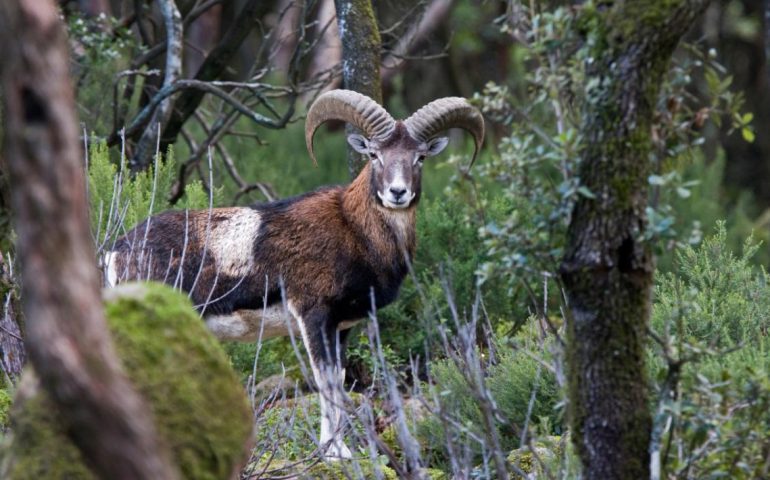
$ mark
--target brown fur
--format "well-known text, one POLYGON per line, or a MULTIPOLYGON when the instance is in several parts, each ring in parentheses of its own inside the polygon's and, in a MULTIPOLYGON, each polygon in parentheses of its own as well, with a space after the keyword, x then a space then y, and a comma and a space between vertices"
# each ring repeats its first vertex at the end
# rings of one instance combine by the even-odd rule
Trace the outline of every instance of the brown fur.
MULTIPOLYGON (((274 296, 268 302, 276 301, 281 279, 288 295, 302 311, 311 304, 345 302, 346 291, 356 291, 355 311, 364 315, 369 288, 388 290, 383 299, 386 303, 393 298, 406 270, 406 259, 413 256, 415 248, 415 203, 403 210, 391 210, 380 206, 373 191, 372 168, 370 163, 349 186, 326 188, 286 201, 254 206, 252 211, 259 214, 262 221, 255 239, 244 238, 253 248, 252 266, 244 278, 228 278, 222 264, 218 266, 211 245, 223 235, 219 232, 235 214, 246 212, 249 207, 215 209, 211 211, 166 212, 150 219, 147 246, 142 254, 141 248, 147 225, 142 223, 118 241, 117 266, 120 278, 148 278, 172 284, 176 282, 191 295, 196 306, 218 298, 207 311, 222 314, 243 308, 260 308, 265 291, 274 296), (187 246, 183 265, 181 253, 184 247, 185 225, 187 225, 187 246), (371 271, 375 278, 360 275, 360 271, 371 271), (371 281, 372 285, 356 285, 361 281, 371 281)), ((242 232, 234 231, 228 235, 238 236, 242 232)))

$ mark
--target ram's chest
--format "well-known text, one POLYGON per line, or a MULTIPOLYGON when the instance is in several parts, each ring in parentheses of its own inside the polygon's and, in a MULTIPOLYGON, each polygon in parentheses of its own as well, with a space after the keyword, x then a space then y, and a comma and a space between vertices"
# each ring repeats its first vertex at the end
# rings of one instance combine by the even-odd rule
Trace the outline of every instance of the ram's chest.
POLYGON ((332 315, 341 321, 357 318, 364 318, 368 316, 374 304, 375 309, 383 308, 394 301, 397 297, 404 275, 399 272, 376 272, 370 269, 363 269, 348 277, 348 281, 340 295, 331 302, 332 315))

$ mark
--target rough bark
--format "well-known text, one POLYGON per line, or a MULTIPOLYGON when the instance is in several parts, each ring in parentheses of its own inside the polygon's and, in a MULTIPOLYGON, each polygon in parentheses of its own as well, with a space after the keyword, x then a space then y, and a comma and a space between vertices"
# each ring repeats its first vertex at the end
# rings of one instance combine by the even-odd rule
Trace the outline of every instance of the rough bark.
POLYGON ((581 22, 586 28, 592 47, 592 61, 587 68, 587 96, 582 116, 581 130, 583 141, 579 174, 582 184, 593 192, 595 198, 580 197, 575 206, 568 232, 568 244, 560 270, 570 308, 568 330, 569 346, 567 350, 570 417, 573 441, 583 464, 585 479, 649 479, 649 443, 652 421, 648 406, 644 348, 649 315, 654 262, 649 246, 643 240, 649 171, 650 131, 658 92, 671 56, 679 40, 706 4, 706 0, 645 0, 632 2, 616 2, 601 9, 585 9, 581 22))
MULTIPOLYGON (((10 191, 6 166, 4 160, 0 157, 0 252, 5 251, 10 248, 11 240, 11 228, 10 219, 11 215, 10 208, 10 191)), ((0 131, 0 141, 2 136, 0 131)))
POLYGON ((18 303, 17 287, 11 274, 11 268, 6 263, 0 249, 0 303, 0 340, 0 368, 4 373, 3 378, 0 378, 0 384, 4 383, 6 376, 15 384, 20 376, 26 360, 26 356, 21 329, 22 322, 20 309, 18 303))
POLYGON ((95 267, 85 194, 85 182, 72 87, 68 77, 69 66, 66 36, 55 4, 51 1, 4 0, 0 5, 0 41, 5 47, 0 69, 2 83, 5 133, 4 153, 8 168, 23 283, 22 297, 27 329, 27 347, 30 360, 68 427, 68 433, 99 478, 126 479, 172 479, 178 477, 157 437, 143 400, 135 393, 122 372, 107 332, 101 304, 98 273, 95 267))
MULTIPOLYGON (((343 84, 346 89, 353 90, 368 96, 382 104, 382 94, 380 74, 380 64, 381 42, 379 30, 372 6, 371 0, 335 0, 335 4, 339 34, 342 44, 343 70, 343 84)), ((365 159, 351 148, 348 148, 348 164, 351 178, 356 177, 366 163, 365 159)), ((351 126, 346 129, 351 134, 351 126)))

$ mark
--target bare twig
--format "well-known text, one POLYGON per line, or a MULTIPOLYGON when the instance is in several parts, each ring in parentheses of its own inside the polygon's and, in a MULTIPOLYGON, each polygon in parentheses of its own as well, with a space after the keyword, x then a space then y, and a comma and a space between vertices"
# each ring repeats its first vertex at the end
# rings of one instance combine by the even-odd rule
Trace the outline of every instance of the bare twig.
MULTIPOLYGON (((183 36, 183 28, 181 16, 173 0, 159 0, 161 10, 166 31, 166 60, 164 76, 163 89, 171 88, 181 74, 182 64, 183 36)), ((154 137, 152 129, 146 129, 137 142, 133 156, 129 164, 132 171, 144 170, 147 166, 149 161, 149 148, 154 137)), ((171 104, 165 95, 156 104, 157 108, 148 124, 164 126, 171 114, 171 104)))

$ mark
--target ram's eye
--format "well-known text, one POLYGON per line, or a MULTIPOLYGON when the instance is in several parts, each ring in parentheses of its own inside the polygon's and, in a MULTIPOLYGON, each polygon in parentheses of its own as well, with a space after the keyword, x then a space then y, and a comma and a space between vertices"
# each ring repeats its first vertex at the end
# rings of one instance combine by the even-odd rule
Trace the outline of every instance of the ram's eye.
POLYGON ((416 160, 417 160, 418 163, 422 163, 425 159, 427 157, 424 155, 418 155, 416 160))
POLYGON ((373 160, 378 158, 377 154, 373 152, 369 153, 370 158, 373 159, 373 160))

